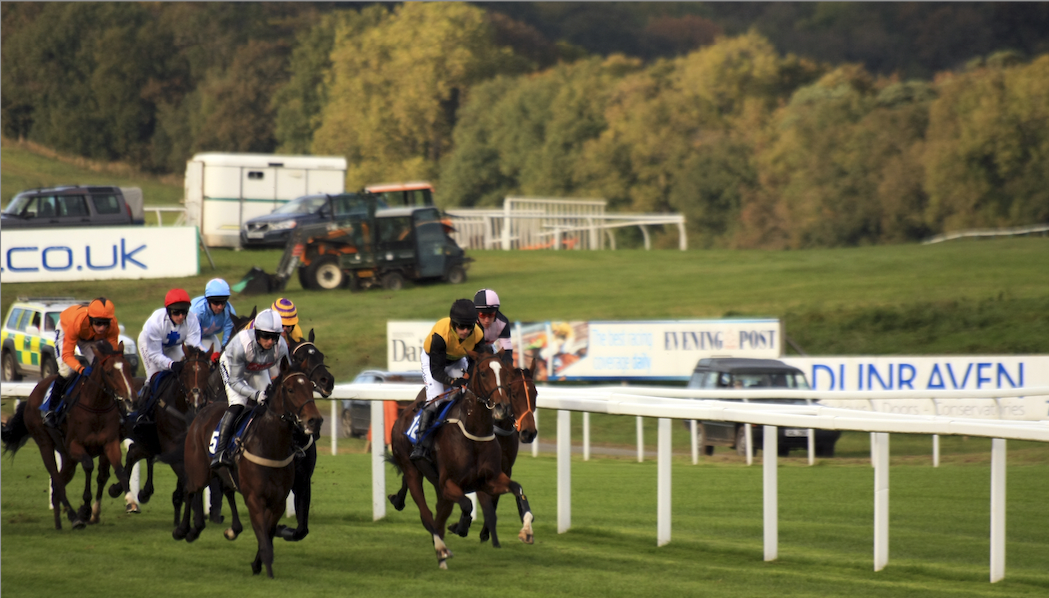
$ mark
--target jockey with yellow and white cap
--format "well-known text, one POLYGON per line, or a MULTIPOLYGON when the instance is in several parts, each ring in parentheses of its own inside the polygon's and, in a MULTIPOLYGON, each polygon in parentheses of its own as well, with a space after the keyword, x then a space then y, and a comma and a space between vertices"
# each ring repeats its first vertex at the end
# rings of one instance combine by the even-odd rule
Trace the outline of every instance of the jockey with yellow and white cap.
POLYGON ((293 302, 289 299, 283 297, 278 299, 272 304, 271 309, 280 315, 282 322, 282 335, 288 343, 295 342, 301 342, 303 339, 302 331, 299 325, 299 320, 296 307, 293 302))
POLYGON ((289 357, 288 346, 282 336, 282 323, 279 315, 270 308, 258 314, 254 320, 252 328, 243 330, 233 336, 219 360, 219 369, 225 388, 229 405, 221 420, 216 454, 211 463, 212 468, 232 466, 232 458, 225 452, 233 425, 243 411, 249 400, 262 403, 266 400, 265 392, 272 379, 279 375, 281 359, 289 357))

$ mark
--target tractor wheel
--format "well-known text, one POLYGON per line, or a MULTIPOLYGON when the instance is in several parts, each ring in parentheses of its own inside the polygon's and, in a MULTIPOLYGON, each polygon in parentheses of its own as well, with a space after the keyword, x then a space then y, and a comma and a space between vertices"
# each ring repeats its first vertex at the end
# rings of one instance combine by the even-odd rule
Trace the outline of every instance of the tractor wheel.
POLYGON ((405 284, 405 280, 403 276, 400 272, 389 272, 382 276, 382 285, 385 290, 397 291, 402 289, 405 284))
POLYGON ((450 267, 445 277, 446 281, 451 284, 460 284, 466 281, 466 272, 460 265, 450 267))
POLYGON ((311 290, 315 288, 309 276, 308 269, 310 268, 307 266, 301 266, 297 268, 298 277, 301 287, 305 290, 311 290))
POLYGON ((345 280, 345 274, 339 265, 336 257, 332 256, 325 256, 315 261, 308 267, 307 276, 310 282, 317 288, 324 290, 333 290, 342 286, 345 280))

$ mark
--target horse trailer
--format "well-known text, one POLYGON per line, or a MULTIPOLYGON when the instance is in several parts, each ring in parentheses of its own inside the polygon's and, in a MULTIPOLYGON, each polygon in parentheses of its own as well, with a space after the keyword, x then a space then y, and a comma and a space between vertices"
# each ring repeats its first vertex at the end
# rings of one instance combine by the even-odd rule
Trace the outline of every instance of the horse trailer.
POLYGON ((344 157, 320 156, 301 156, 237 153, 201 153, 193 156, 187 163, 185 179, 186 224, 197 226, 205 245, 212 247, 241 247, 241 226, 249 219, 267 214, 291 200, 304 195, 317 194, 337 194, 344 191, 347 162, 344 157))

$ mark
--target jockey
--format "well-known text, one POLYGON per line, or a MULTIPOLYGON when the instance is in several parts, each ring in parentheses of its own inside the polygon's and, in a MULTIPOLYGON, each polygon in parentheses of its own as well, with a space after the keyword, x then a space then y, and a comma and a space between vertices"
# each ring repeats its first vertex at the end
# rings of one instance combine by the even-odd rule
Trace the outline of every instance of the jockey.
MULTIPOLYGON (((296 307, 290 299, 284 298, 278 298, 269 308, 280 316, 282 322, 281 329, 281 334, 287 343, 296 342, 300 342, 304 339, 301 329, 298 324, 299 321, 296 307)), ((249 329, 254 327, 254 321, 248 325, 249 329)))
POLYGON ((287 344, 281 336, 281 318, 275 311, 268 309, 258 314, 254 320, 252 328, 243 330, 232 338, 219 360, 220 373, 225 387, 229 405, 220 422, 216 454, 211 463, 211 469, 233 466, 232 458, 226 451, 233 425, 243 411, 249 400, 262 404, 266 399, 265 392, 273 377, 279 375, 281 359, 289 357, 287 344))
POLYGON ((183 342, 201 348, 201 329, 196 314, 190 310, 190 297, 184 289, 170 289, 165 297, 164 306, 154 311, 144 324, 138 338, 139 347, 146 370, 146 383, 142 388, 138 410, 140 418, 151 411, 152 394, 151 389, 153 379, 159 372, 172 370, 173 364, 182 360, 184 356, 182 346, 183 342))
POLYGON ((416 443, 410 458, 414 460, 425 458, 432 442, 432 436, 422 440, 423 434, 433 421, 439 408, 448 398, 447 387, 462 388, 468 384, 463 374, 469 369, 469 361, 466 351, 472 350, 483 341, 484 333, 477 325, 477 309, 470 299, 458 299, 452 305, 449 317, 440 319, 432 328, 423 345, 424 351, 421 356, 423 378, 426 385, 426 403, 422 410, 416 435, 421 440, 416 443))
POLYGON ((509 360, 512 365, 511 327, 507 318, 500 310, 500 300, 495 291, 490 289, 481 289, 474 295, 474 304, 478 312, 478 321, 484 332, 484 344, 490 345, 494 351, 504 350, 504 360, 509 360))
POLYGON ((231 292, 228 283, 222 279, 217 278, 209 281, 206 286, 204 295, 194 298, 191 302, 190 311, 196 315, 201 327, 202 345, 218 354, 232 336, 233 326, 232 315, 236 315, 236 311, 228 300, 231 292))
MULTIPOLYGON (((82 365, 75 356, 76 347, 80 347, 83 354, 90 359, 88 344, 94 341, 105 339, 115 348, 119 345, 119 324, 115 316, 115 308, 112 302, 104 297, 98 297, 86 305, 74 305, 62 311, 56 336, 55 347, 58 352, 58 374, 51 391, 39 407, 45 424, 53 426, 55 422, 50 397, 61 397, 69 378, 75 374, 90 373, 90 369, 82 365)), ((56 400, 55 407, 60 402, 56 400)))

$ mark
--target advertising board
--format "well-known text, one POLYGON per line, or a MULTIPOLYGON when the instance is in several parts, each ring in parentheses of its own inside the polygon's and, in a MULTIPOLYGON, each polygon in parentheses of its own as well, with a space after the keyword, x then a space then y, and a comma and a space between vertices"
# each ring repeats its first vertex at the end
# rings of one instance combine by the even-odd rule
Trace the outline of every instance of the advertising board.
MULTIPOLYGON (((776 319, 727 319, 721 320, 645 321, 550 321, 513 324, 512 339, 515 358, 522 367, 536 357, 540 363, 537 373, 539 380, 597 381, 602 380, 687 380, 697 361, 704 357, 726 356, 764 358, 778 358, 782 352, 781 323, 776 319)), ((419 368, 423 342, 434 322, 391 321, 387 323, 388 369, 395 371, 415 370, 419 368)))
MULTIPOLYGON (((855 391, 989 390, 1049 386, 1049 355, 975 355, 971 356, 894 356, 792 357, 781 360, 802 370, 814 390, 855 391)), ((822 405, 893 413, 998 419, 1049 420, 1049 397, 1017 397, 994 399, 880 399, 869 401, 844 401, 822 400, 822 405)))
POLYGON ((5 230, 0 237, 0 271, 4 283, 159 278, 191 276, 199 273, 197 229, 193 227, 134 227, 124 226, 47 229, 5 230))

